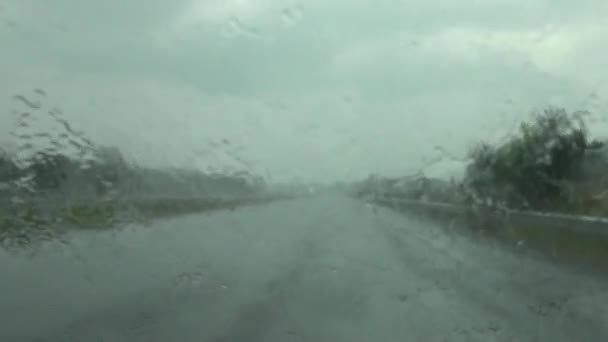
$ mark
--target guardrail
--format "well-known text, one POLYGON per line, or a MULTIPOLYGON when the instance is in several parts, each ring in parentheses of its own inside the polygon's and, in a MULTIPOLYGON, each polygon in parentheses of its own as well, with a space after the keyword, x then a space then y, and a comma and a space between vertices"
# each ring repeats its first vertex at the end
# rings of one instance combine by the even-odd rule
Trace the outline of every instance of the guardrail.
POLYGON ((540 229, 544 229, 549 231, 560 230, 566 230, 578 233, 596 234, 604 236, 608 239, 608 218, 602 217, 575 215, 547 212, 527 211, 507 209, 474 208, 463 205, 459 205, 439 202, 430 202, 411 200, 395 197, 387 196, 371 197, 372 202, 393 206, 398 206, 404 209, 415 209, 428 212, 428 213, 464 215, 475 215, 479 217, 498 219, 508 221, 514 224, 532 225, 540 229))
POLYGON ((602 217, 580 216, 555 213, 483 208, 477 208, 446 203, 416 201, 390 196, 374 196, 364 199, 369 202, 406 212, 411 215, 422 216, 427 219, 439 222, 441 227, 453 229, 457 226, 460 231, 471 233, 479 233, 486 238, 491 238, 517 250, 540 254, 560 262, 573 263, 578 266, 588 266, 594 269, 608 270, 608 219, 602 217))

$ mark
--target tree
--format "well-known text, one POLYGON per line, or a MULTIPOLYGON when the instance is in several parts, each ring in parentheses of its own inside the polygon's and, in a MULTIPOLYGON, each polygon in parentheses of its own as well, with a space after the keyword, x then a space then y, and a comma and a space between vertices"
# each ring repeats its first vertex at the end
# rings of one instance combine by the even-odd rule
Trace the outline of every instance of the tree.
POLYGON ((28 168, 28 171, 32 172, 35 188, 39 190, 54 190, 59 188, 68 178, 68 173, 75 168, 74 162, 64 155, 55 154, 39 153, 33 159, 28 168))
POLYGON ((520 208, 528 207, 538 209, 556 208, 567 203, 569 199, 568 183, 580 173, 582 163, 588 150, 602 146, 599 142, 589 141, 587 129, 583 119, 585 112, 566 113, 565 109, 550 107, 539 113, 535 114, 530 122, 521 123, 519 134, 501 146, 495 147, 485 143, 481 143, 473 148, 469 154, 472 161, 468 167, 465 177, 465 183, 472 198, 502 202, 511 207, 520 208))
POLYGON ((7 183, 13 180, 18 176, 19 170, 17 166, 12 159, 9 154, 4 151, 0 149, 0 183, 7 183))

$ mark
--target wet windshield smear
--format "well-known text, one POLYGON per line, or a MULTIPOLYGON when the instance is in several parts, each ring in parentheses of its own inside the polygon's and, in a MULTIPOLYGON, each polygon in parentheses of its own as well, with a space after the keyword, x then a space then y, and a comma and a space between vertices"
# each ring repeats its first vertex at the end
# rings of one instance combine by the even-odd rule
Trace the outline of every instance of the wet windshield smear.
POLYGON ((575 3, 513 0, 495 2, 298 0, 67 1, 4 0, 0 6, 0 109, 0 340, 12 342, 175 341, 193 342, 386 341, 608 341, 608 137, 604 31, 608 5, 598 0, 575 3))

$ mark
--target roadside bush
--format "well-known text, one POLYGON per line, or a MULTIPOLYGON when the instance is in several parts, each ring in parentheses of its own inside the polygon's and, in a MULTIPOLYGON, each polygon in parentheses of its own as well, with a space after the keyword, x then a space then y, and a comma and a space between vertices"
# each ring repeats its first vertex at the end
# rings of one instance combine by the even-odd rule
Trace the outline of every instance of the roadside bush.
POLYGON ((514 136, 507 142, 499 146, 495 146, 482 142, 471 149, 469 156, 472 161, 466 171, 464 184, 470 200, 479 203, 494 204, 501 203, 511 208, 550 209, 563 209, 571 202, 571 181, 579 176, 587 151, 601 147, 602 143, 595 141, 590 141, 584 119, 585 112, 568 113, 565 109, 551 107, 535 114, 530 122, 525 122, 520 125, 518 134, 514 136))

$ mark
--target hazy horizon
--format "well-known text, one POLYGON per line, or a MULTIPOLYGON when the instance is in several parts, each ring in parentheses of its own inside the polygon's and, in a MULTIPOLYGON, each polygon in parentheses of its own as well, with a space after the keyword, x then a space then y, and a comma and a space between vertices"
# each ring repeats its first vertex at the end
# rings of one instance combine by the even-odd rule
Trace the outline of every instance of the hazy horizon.
MULTIPOLYGON (((361 179, 372 173, 392 176, 409 174, 447 154, 459 160, 471 142, 503 136, 531 111, 549 104, 592 111, 592 133, 605 133, 606 71, 603 65, 608 49, 603 43, 608 2, 595 1, 459 1, 327 1, 231 0, 65 1, 6 0, 0 9, 0 40, 4 46, 0 72, 0 104, 5 109, 0 140, 5 145, 16 94, 31 94, 36 87, 46 90, 45 108, 60 107, 68 120, 100 144, 117 146, 131 157, 151 165, 178 165, 220 170, 248 169, 278 181, 296 179, 308 182, 361 179)), ((442 174, 459 165, 454 160, 436 165, 431 173, 442 174)))

